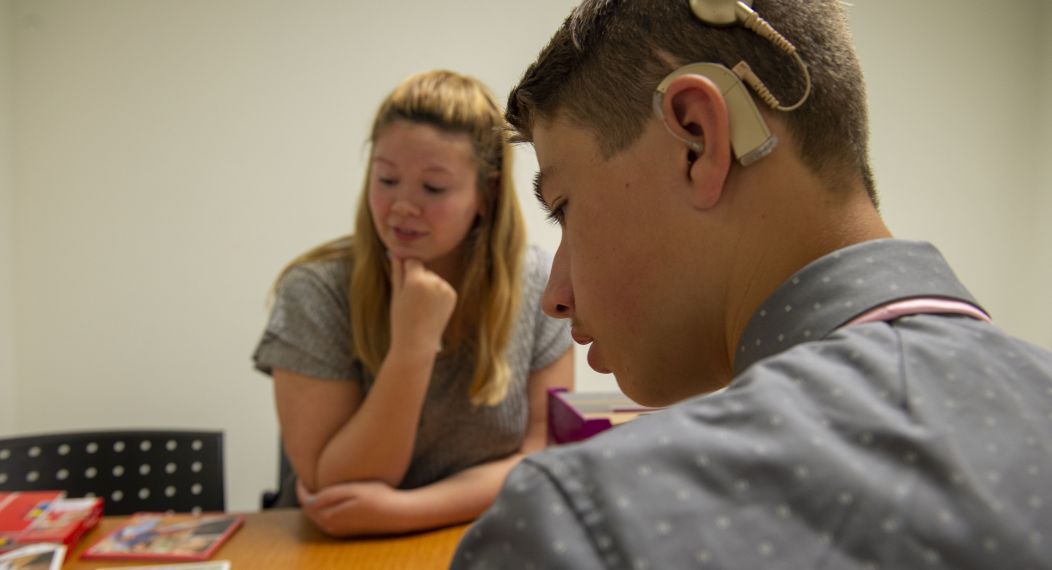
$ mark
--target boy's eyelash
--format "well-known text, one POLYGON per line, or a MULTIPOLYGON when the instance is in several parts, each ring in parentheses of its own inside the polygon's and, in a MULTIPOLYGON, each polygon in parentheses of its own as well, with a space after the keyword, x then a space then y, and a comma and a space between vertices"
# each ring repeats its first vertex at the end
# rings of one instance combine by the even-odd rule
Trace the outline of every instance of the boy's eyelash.
POLYGON ((549 223, 561 225, 563 223, 565 202, 555 206, 546 208, 547 212, 546 219, 549 223))

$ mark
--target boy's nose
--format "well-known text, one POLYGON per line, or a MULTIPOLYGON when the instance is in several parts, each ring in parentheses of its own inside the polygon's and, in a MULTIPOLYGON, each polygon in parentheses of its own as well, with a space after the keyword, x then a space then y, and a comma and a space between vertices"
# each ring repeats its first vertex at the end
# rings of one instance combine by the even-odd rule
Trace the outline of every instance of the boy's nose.
POLYGON ((548 315, 554 318, 572 318, 574 314, 574 298, 570 275, 569 261, 561 241, 552 263, 551 272, 542 299, 542 310, 548 315))

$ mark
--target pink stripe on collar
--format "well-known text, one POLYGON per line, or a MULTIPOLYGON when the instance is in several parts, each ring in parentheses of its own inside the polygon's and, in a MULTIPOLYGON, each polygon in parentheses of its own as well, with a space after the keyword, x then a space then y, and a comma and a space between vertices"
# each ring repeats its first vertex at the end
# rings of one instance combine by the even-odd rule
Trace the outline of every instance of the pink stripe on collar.
POLYGON ((986 322, 992 322, 991 318, 986 313, 974 306, 965 302, 929 297, 925 297, 889 303, 875 308, 853 319, 844 326, 854 325, 877 321, 889 321, 900 317, 919 314, 959 314, 971 317, 986 322))

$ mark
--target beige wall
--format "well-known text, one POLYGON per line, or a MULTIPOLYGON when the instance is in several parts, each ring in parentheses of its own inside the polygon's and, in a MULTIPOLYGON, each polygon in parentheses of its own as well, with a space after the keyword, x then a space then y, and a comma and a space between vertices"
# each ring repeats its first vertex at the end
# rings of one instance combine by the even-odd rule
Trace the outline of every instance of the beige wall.
MULTIPOLYGON (((18 396, 19 431, 149 426, 192 426, 226 431, 231 507, 252 509, 261 490, 275 481, 277 436, 268 379, 250 369, 250 354, 263 329, 267 289, 283 264, 306 247, 349 231, 360 179, 367 125, 382 96, 408 73, 446 66, 476 75, 504 95, 572 5, 568 0, 533 1, 391 2, 216 0, 145 2, 138 0, 25 0, 16 2, 15 35, 19 80, 15 88, 18 164, 15 282, 18 396)), ((535 237, 552 244, 556 235, 531 204, 528 210, 535 237)), ((519 171, 525 202, 532 167, 525 153, 519 171)))
POLYGON ((1049 310, 1040 315, 1034 302, 1050 288, 1047 275, 1041 283, 1038 259, 1048 259, 1034 238, 1035 229, 1051 212, 1040 204, 1039 177, 1044 167, 1038 157, 1043 131, 1036 117, 1044 105, 1039 92, 1051 66, 1039 54, 1040 39, 1052 30, 1039 16, 1044 0, 985 2, 977 0, 886 0, 853 2, 852 17, 859 53, 868 80, 871 105, 872 155, 886 220, 898 237, 929 240, 941 248, 961 278, 1003 328, 1052 348, 1046 333, 1049 310))
POLYGON ((14 368, 14 342, 12 274, 13 264, 13 200, 12 145, 12 108, 11 101, 13 65, 12 8, 11 0, 0 0, 0 435, 16 429, 16 400, 14 368))
POLYGON ((1052 288, 1052 107, 1049 103, 1052 99, 1052 3, 1045 0, 1035 0, 1040 12, 1041 31, 1039 35, 1042 39, 1040 63, 1037 69, 1042 73, 1042 83, 1039 99, 1042 103, 1039 108, 1039 126, 1042 137, 1039 155, 1035 162, 1041 169, 1040 183, 1035 189, 1035 195, 1038 202, 1036 228, 1037 232, 1035 261, 1040 273, 1037 282, 1037 308, 1035 320, 1041 331, 1034 340, 1046 347, 1052 347, 1052 296, 1049 292, 1052 288))
MULTIPOLYGON (((313 244, 349 230, 360 178, 367 124, 382 95, 409 72, 445 66, 478 75, 503 97, 576 0, 424 2, 347 2, 343 0, 190 0, 146 3, 139 0, 17 0, 6 24, 0 11, 0 38, 14 37, 17 82, 5 81, 0 58, 0 122, 6 92, 13 92, 16 187, 0 187, 0 262, 0 318, 14 291, 15 320, 0 319, 0 351, 14 332, 17 398, 3 397, 14 389, 0 352, 0 400, 21 410, 15 426, 0 425, 2 432, 148 426, 215 428, 227 432, 230 508, 254 508, 259 491, 274 481, 276 436, 269 381, 251 370, 249 356, 265 322, 265 293, 276 272, 290 257, 313 244)), ((968 284, 1007 329, 1052 347, 1048 304, 1035 310, 1052 281, 1033 261, 1048 258, 1034 237, 1048 214, 1048 167, 1038 170, 1038 144, 1049 154, 1047 109, 1043 141, 1030 110, 1038 108, 1040 80, 1025 71, 1048 68, 1036 49, 1052 29, 1021 9, 1043 1, 856 0, 851 16, 870 85, 873 116, 873 156, 889 222, 900 236, 930 240, 942 247, 968 284)), ((530 151, 521 148, 517 174, 531 237, 552 251, 559 237, 534 206, 528 182, 535 167, 530 151)), ((592 373, 578 352, 579 387, 610 388, 613 378, 592 373)), ((0 129, 0 185, 13 168, 4 166, 5 129, 0 129)))

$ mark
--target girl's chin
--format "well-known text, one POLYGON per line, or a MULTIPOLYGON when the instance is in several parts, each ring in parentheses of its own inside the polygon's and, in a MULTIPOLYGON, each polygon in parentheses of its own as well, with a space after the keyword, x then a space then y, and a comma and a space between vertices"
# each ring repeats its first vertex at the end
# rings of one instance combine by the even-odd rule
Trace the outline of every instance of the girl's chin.
POLYGON ((394 257, 405 258, 412 258, 420 260, 426 263, 431 257, 419 248, 397 243, 385 243, 388 253, 394 257))

